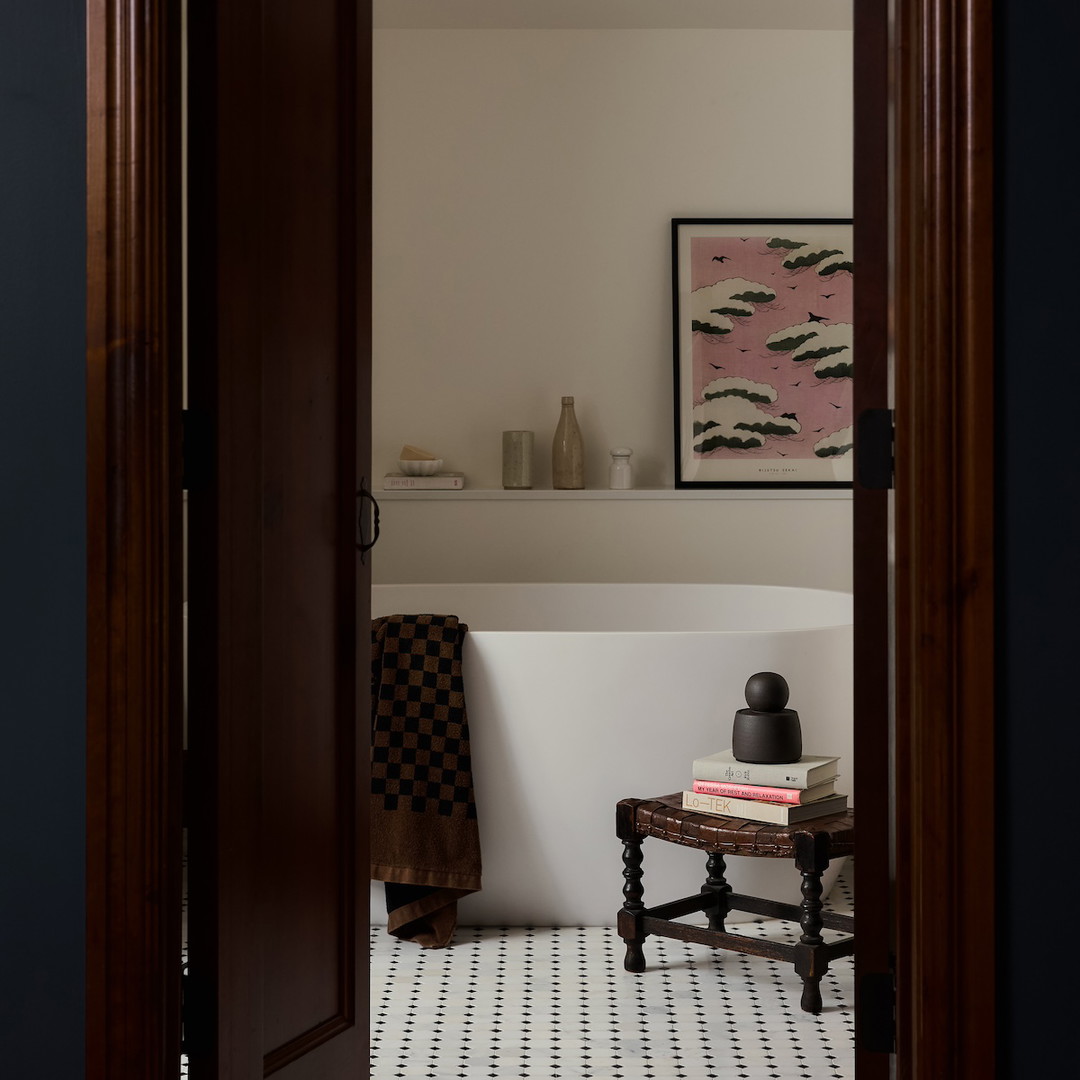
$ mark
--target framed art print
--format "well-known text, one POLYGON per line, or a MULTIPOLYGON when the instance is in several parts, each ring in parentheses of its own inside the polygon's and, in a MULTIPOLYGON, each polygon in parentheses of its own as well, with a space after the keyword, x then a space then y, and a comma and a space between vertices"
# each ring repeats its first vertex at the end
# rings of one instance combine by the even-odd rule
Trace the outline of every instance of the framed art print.
POLYGON ((852 356, 852 225, 850 219, 680 219, 672 219, 676 487, 851 487, 853 473, 852 356))

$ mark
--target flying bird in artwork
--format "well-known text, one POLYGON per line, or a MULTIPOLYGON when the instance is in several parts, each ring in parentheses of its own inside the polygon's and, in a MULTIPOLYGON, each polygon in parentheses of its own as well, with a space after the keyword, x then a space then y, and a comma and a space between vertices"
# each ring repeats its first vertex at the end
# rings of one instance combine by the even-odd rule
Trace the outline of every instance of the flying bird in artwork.
POLYGON ((794 387, 797 387, 801 384, 801 380, 795 382, 791 384, 790 385, 794 387))
POLYGON ((778 451, 776 452, 780 455, 778 456, 789 456, 785 453, 780 451, 778 451))
POLYGON ((788 288, 792 290, 795 290, 799 287, 797 286, 787 286, 788 288))
POLYGON ((751 351, 749 349, 745 348, 738 347, 738 351, 743 352, 747 352, 751 351))
POLYGON ((821 294, 822 298, 830 298, 835 295, 835 293, 832 293, 828 294, 821 294))
POLYGON ((808 312, 808 322, 821 323, 828 320, 828 318, 823 316, 817 315, 812 312, 808 312))
POLYGON ((712 261, 718 261, 723 262, 729 260, 729 257, 725 255, 712 256, 712 261))
POLYGON ((814 429, 814 432, 812 433, 819 433, 823 431, 823 428, 818 428, 820 429, 814 429))
POLYGON ((714 364, 710 362, 710 366, 718 370, 722 370, 724 366, 720 365, 714 364))
POLYGON ((829 403, 833 408, 840 409, 841 405, 833 403, 829 403))

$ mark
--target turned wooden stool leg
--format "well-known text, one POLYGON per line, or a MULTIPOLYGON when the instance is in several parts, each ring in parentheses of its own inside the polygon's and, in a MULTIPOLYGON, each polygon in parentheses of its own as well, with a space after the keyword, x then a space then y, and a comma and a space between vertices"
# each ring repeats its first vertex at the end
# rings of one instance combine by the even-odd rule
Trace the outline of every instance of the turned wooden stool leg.
POLYGON ((709 930, 725 932, 725 919, 730 910, 728 901, 733 889, 725 880, 726 865, 724 856, 718 852, 709 852, 707 860, 707 880, 701 888, 701 893, 712 892, 714 896, 713 903, 706 909, 709 919, 708 926, 709 930))
POLYGON ((822 1008, 820 981, 828 966, 828 961, 819 957, 818 948, 824 943, 821 934, 823 923, 821 915, 822 874, 829 863, 828 836, 812 836, 803 834, 796 837, 796 864, 802 876, 800 915, 800 925, 802 929, 795 966, 803 981, 801 1009, 818 1014, 822 1008))
MULTIPOLYGON (((802 875, 802 897, 800 923, 803 932, 800 938, 800 944, 813 947, 824 944, 821 936, 822 922, 821 915, 822 905, 821 901, 822 885, 820 872, 804 871, 802 875)), ((802 974, 803 984, 801 1007, 805 1012, 820 1013, 822 1006, 822 1000, 820 992, 820 982, 824 969, 819 970, 811 955, 810 971, 802 974)))
POLYGON ((623 889, 624 903, 618 917, 618 931, 626 944, 624 967, 627 971, 640 972, 645 970, 645 960, 642 948, 645 937, 641 930, 640 912, 644 910, 642 879, 643 875, 642 866, 643 858, 641 837, 633 836, 625 839, 623 855, 625 885, 623 889))

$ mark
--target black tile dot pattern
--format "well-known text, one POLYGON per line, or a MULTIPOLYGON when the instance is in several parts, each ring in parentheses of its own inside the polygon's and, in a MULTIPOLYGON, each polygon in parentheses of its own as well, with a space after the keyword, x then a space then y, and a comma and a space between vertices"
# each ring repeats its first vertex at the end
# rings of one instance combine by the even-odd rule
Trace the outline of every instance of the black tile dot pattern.
MULTIPOLYGON (((621 1080, 754 1080, 773 1076, 788 1080, 847 1080, 854 1076, 853 970, 850 958, 833 963, 823 980, 824 1011, 816 1018, 801 1011, 791 965, 704 949, 691 943, 650 938, 649 968, 662 973, 660 981, 630 975, 622 969, 623 944, 612 927, 541 928, 459 927, 453 948, 431 953, 389 938, 382 927, 371 927, 371 1011, 372 1079, 423 1077, 440 1080, 511 1076, 621 1080), (513 1044, 500 1033, 518 1033, 513 1044)), ((834 884, 824 907, 841 912, 854 913, 854 863, 850 860, 834 884)), ((793 925, 769 919, 739 926, 736 931, 793 943, 799 934, 793 925)), ((186 887, 182 963, 186 966, 186 887)), ((187 1060, 181 1057, 179 1076, 188 1077, 187 1060)))
MULTIPOLYGON (((442 950, 422 950, 391 937, 379 926, 371 927, 372 1031, 372 1080, 508 1078, 527 1080, 839 1080, 854 1078, 853 964, 850 957, 834 961, 822 982, 823 1011, 816 1017, 799 1008, 801 984, 791 965, 668 939, 649 938, 645 945, 647 972, 635 976, 622 968, 623 945, 613 927, 459 927, 452 946, 442 950)), ((762 919, 732 927, 737 932, 785 942, 798 940, 798 924, 762 919)), ((854 913, 853 860, 849 860, 826 901, 827 909, 854 913)))

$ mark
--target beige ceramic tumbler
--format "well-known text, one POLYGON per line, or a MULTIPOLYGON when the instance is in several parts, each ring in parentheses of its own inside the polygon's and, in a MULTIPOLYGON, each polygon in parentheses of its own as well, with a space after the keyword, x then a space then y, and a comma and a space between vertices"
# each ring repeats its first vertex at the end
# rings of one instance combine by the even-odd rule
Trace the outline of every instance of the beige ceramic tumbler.
POLYGON ((533 485, 532 467, 533 463, 534 432, 530 430, 509 430, 502 433, 502 485, 504 489, 529 490, 533 485))

